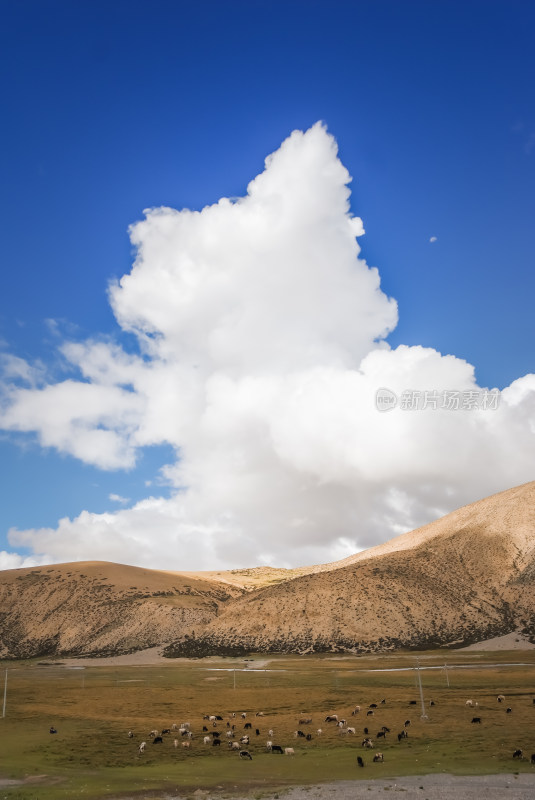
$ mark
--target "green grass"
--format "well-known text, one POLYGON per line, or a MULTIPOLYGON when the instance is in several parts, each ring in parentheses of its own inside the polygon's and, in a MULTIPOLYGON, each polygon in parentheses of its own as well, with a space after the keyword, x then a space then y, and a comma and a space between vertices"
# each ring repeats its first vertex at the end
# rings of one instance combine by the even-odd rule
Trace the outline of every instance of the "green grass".
MULTIPOLYGON (((1 753, 0 777, 17 779, 47 775, 36 783, 0 790, 0 798, 27 800, 58 800, 77 797, 100 798, 128 793, 170 790, 190 794, 198 788, 254 792, 301 783, 446 772, 466 775, 535 770, 528 761, 535 748, 535 656, 530 653, 420 653, 420 666, 448 664, 449 689, 444 670, 421 670, 428 719, 422 721, 415 670, 407 672, 376 672, 372 670, 415 665, 414 656, 406 654, 366 657, 274 657, 267 666, 274 671, 236 671, 236 690, 233 672, 206 671, 208 667, 242 668, 243 660, 223 659, 171 662, 162 665, 113 668, 106 665, 77 670, 26 662, 0 664, 0 695, 3 688, 4 667, 8 667, 7 714, 0 722, 1 753), (220 749, 203 745, 202 721, 202 714, 246 711, 254 729, 249 748, 254 761, 244 761, 226 749, 226 738, 220 749), (164 737, 164 745, 152 745, 148 731, 189 720, 195 735, 190 751, 172 746, 174 735, 164 737), (338 713, 357 729, 357 736, 340 736, 335 726, 324 723, 326 713, 338 713), (296 756, 288 757, 266 753, 267 729, 274 728, 273 743, 294 747, 296 756), (293 737, 302 713, 313 717, 311 743, 293 737), (374 741, 373 751, 361 749, 364 726, 368 727, 374 741), (398 743, 397 734, 410 717, 409 738, 398 743), (383 724, 392 729, 385 742, 375 739, 383 724), (512 761, 514 749, 523 748, 528 760, 512 761), (384 764, 370 763, 376 749, 384 753, 384 764), (356 771, 357 754, 365 759, 367 769, 356 771), (365 715, 371 702, 379 703, 372 718, 365 715), (464 706, 467 698, 479 703, 477 710, 464 706), (146 753, 138 754, 138 743, 147 740, 146 753), (359 703, 363 711, 352 717, 350 711, 359 703), (471 724, 472 716, 481 716, 483 725, 471 724), (507 702, 498 705, 496 698, 502 692, 507 702), (59 730, 57 735, 48 734, 51 723, 59 730), (522 662, 528 666, 504 666, 508 662, 522 662), (460 669, 461 664, 473 664, 475 669, 460 669), (135 732, 134 740, 127 737, 129 728, 135 732), (255 719, 257 709, 267 716, 255 719), (514 710, 506 715, 506 705, 514 710), (262 735, 254 736, 256 726, 262 735)), ((236 738, 243 734, 244 719, 235 718, 236 738)), ((218 728, 224 736, 226 721, 218 728)))

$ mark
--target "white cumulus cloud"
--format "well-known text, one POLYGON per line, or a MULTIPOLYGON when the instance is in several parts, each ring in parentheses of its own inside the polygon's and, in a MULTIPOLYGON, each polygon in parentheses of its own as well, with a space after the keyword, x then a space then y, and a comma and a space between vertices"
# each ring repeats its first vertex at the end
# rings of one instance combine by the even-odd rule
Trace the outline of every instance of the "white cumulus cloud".
MULTIPOLYGON (((138 337, 140 355, 128 354, 116 344, 99 339, 61 344, 62 355, 79 375, 55 384, 25 385, 5 380, 0 409, 0 424, 7 430, 33 432, 41 443, 104 469, 131 468, 143 446, 166 444, 174 447, 175 460, 161 469, 172 490, 170 498, 154 496, 112 513, 96 514, 86 510, 74 519, 63 518, 55 528, 9 531, 9 543, 55 560, 107 559, 159 568, 196 569, 272 563, 287 566, 337 559, 430 520, 462 504, 531 479, 535 448, 535 376, 523 376, 502 392, 497 410, 394 410, 382 414, 375 406, 376 389, 386 386, 400 398, 405 391, 480 393, 471 364, 422 346, 390 348, 385 339, 397 322, 397 304, 381 290, 379 273, 361 258, 357 237, 364 233, 362 221, 349 213, 349 174, 338 158, 336 142, 319 123, 306 132, 295 131, 266 162, 264 171, 249 184, 246 197, 222 200, 199 211, 152 208, 129 231, 137 253, 131 272, 109 288, 110 301, 120 328, 138 337)), ((25 365, 12 363, 12 372, 24 377, 25 365)))

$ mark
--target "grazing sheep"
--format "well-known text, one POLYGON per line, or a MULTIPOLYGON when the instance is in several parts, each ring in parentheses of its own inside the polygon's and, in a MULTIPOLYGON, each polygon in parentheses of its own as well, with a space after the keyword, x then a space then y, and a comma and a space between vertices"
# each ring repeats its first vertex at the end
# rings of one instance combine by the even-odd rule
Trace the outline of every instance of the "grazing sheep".
POLYGON ((310 717, 299 718, 299 724, 302 725, 307 724, 311 724, 312 722, 312 718, 310 717))
POLYGON ((355 735, 356 733, 356 729, 353 727, 348 727, 347 729, 347 733, 350 734, 355 735))
POLYGON ((523 757, 523 751, 520 749, 518 749, 514 751, 513 755, 513 759, 518 758, 518 759, 522 759, 523 757))
POLYGON ((163 738, 160 736, 155 736, 153 740, 153 744, 159 744, 157 743, 163 744, 163 738))
POLYGON ((312 734, 311 735, 310 733, 306 735, 306 739, 307 741, 311 741, 313 739, 312 734))
POLYGON ((252 760, 252 757, 248 750, 241 750, 239 753, 240 758, 252 760))
POLYGON ((180 744, 182 744, 182 748, 184 748, 189 749, 191 745, 190 746, 190 741, 184 741, 180 744))
POLYGON ((465 702, 465 706, 469 707, 473 707, 473 701, 470 699, 465 702))
POLYGON ((502 694, 500 694, 499 696, 498 694, 497 701, 500 703, 504 701, 505 701, 505 696, 502 694))
POLYGON ((220 746, 221 744, 221 740, 218 738, 214 738, 212 742, 212 746, 220 746))
POLYGON ((174 739, 173 744, 176 749, 178 746, 178 740, 176 739, 174 739))
POLYGON ((531 756, 530 761, 531 764, 535 764, 535 754, 534 752, 531 756))
POLYGON ((133 730, 132 732, 131 729, 128 733, 128 738, 133 738, 134 736, 133 730))
POLYGON ((374 715, 374 711, 373 710, 369 710, 368 712, 367 710, 367 716, 371 716, 374 715))
POLYGON ((473 717, 471 721, 472 724, 481 724, 482 720, 481 717, 473 717))
POLYGON ((144 741, 140 743, 138 750, 139 753, 141 753, 145 752, 146 746, 146 742, 144 741))
POLYGON ((379 752, 378 752, 374 755, 373 760, 373 762, 383 762, 384 760, 383 753, 379 752))
POLYGON ((338 716, 336 715, 327 715, 324 721, 327 722, 334 722, 338 723, 338 716))
POLYGON ((398 742, 405 738, 408 738, 408 734, 406 730, 403 730, 402 732, 398 734, 397 739, 398 737, 398 742))
POLYGON ((268 732, 269 737, 272 738, 274 734, 274 733, 273 729, 269 729, 268 732))
POLYGON ((230 745, 233 750, 238 750, 238 752, 241 748, 241 746, 239 742, 235 741, 233 741, 230 745))
POLYGON ((206 745, 210 744, 211 740, 209 736, 205 736, 203 739, 203 743, 206 745))
POLYGON ((276 753, 283 754, 283 750, 281 746, 277 745, 272 745, 271 750, 272 753, 276 753))
POLYGON ((508 714, 512 713, 512 709, 513 708, 509 707, 506 709, 506 713, 508 714))
POLYGON ((266 749, 271 752, 273 744, 272 741, 267 741, 266 744, 266 749))
POLYGON ((370 749, 373 748, 373 743, 371 739, 372 738, 366 737, 362 742, 362 747, 370 749))
POLYGON ((317 734, 318 736, 322 735, 322 729, 320 728, 321 729, 317 729, 317 734))
POLYGON ((364 767, 364 763, 362 758, 359 755, 357 758, 357 763, 359 767, 364 767))
POLYGON ((404 726, 405 727, 406 727, 410 726, 411 722, 409 718, 408 720, 405 721, 404 726))
POLYGON ((233 731, 232 730, 228 730, 227 732, 226 730, 226 737, 230 739, 232 739, 233 735, 233 731))
POLYGON ((352 715, 355 715, 360 712, 361 708, 360 705, 357 705, 352 712, 352 715))
POLYGON ((295 753, 294 748, 290 747, 286 747, 285 749, 284 747, 284 754, 287 755, 294 755, 295 753))

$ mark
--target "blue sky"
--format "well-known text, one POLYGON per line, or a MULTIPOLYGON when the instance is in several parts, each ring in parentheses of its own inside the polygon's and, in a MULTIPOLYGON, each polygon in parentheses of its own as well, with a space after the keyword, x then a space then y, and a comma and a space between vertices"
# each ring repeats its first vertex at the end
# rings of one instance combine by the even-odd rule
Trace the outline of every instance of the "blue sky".
MULTIPOLYGON (((137 338, 118 327, 107 296, 108 284, 131 270, 134 254, 127 227, 142 218, 144 208, 161 207, 200 209, 222 197, 242 197, 271 154, 294 129, 305 130, 321 119, 338 143, 340 160, 352 176, 351 211, 364 220, 361 257, 379 270, 382 291, 398 302, 399 322, 386 341, 393 347, 422 345, 473 363, 478 386, 501 388, 534 369, 535 104, 534 5, 528 2, 380 2, 295 2, 144 2, 22 1, 2 3, 1 55, 4 122, 1 129, 3 276, 0 303, 0 336, 3 352, 31 362, 39 361, 50 383, 66 379, 65 364, 57 349, 61 342, 111 337, 127 352, 138 353, 137 338)), ((0 505, 0 550, 29 552, 6 542, 8 528, 55 527, 59 518, 116 510, 121 504, 110 493, 137 502, 152 492, 167 498, 173 486, 158 470, 175 459, 173 447, 166 442, 138 448, 136 465, 107 471, 54 447, 41 447, 32 433, 2 432, 0 442, 2 501, 0 505)))

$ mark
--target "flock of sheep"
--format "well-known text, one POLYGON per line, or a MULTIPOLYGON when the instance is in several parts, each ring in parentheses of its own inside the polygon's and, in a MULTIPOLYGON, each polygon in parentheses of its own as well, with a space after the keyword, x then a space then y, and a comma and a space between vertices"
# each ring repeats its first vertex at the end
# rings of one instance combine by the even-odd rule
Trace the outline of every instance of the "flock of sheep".
MULTIPOLYGON (((252 756, 248 748, 252 739, 256 742, 261 735, 259 727, 265 714, 259 710, 254 715, 255 723, 247 721, 247 712, 231 712, 226 719, 220 714, 205 714, 202 721, 202 732, 196 733, 192 731, 190 722, 176 723, 160 731, 152 730, 149 734, 153 745, 164 744, 164 737, 172 738, 174 748, 180 746, 186 750, 191 748, 193 739, 199 739, 204 747, 221 747, 225 742, 229 751, 236 752, 241 759, 252 760, 252 756), (243 734, 239 735, 238 726, 242 726, 243 734), (227 730, 219 731, 220 727, 227 730)), ((326 714, 324 722, 330 730, 336 730, 340 737, 350 737, 358 735, 356 725, 348 725, 347 720, 335 714, 326 714)), ((310 742, 315 736, 320 737, 324 732, 322 728, 317 728, 314 735, 309 729, 313 722, 313 718, 308 716, 300 716, 298 722, 299 727, 294 731, 294 738, 310 742)), ((296 753, 294 747, 278 745, 274 741, 275 731, 271 727, 267 732, 268 738, 265 742, 265 751, 292 756, 296 753)), ((368 727, 363 727, 364 736, 361 746, 366 749, 374 749, 374 742, 368 727)), ((366 710, 366 722, 370 725, 378 705, 384 706, 387 701, 383 699, 380 704, 371 703, 366 710)), ((403 728, 397 735, 398 742, 408 738, 408 729, 412 720, 406 719, 403 728)), ((374 738, 385 740, 391 729, 383 725, 374 738)), ((371 761, 376 762, 384 761, 383 752, 376 751, 371 761)), ((148 741, 142 741, 137 748, 140 756, 146 751, 148 741)), ((514 759, 524 759, 522 749, 516 749, 513 754, 514 759)), ((361 712, 361 706, 356 705, 350 714, 356 718, 361 712)), ((469 708, 477 708, 479 703, 468 700, 464 704, 469 708)), ((358 755, 357 765, 364 768, 364 759, 358 755)), ((498 703, 505 703, 505 696, 500 694, 497 698, 498 703)), ((481 717, 473 717, 471 723, 482 723, 481 717)), ((531 755, 531 763, 535 765, 535 753, 531 755)), ((134 731, 128 731, 128 736, 134 739, 134 731)), ((512 709, 508 707, 505 713, 512 713, 512 709)), ((416 701, 409 701, 409 705, 416 705, 416 701)))

